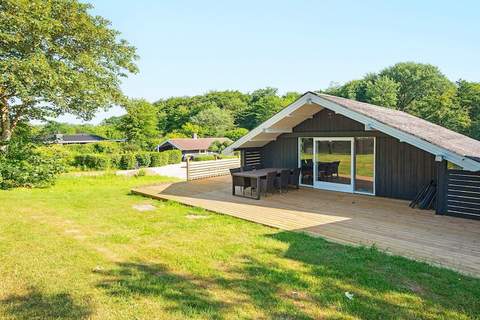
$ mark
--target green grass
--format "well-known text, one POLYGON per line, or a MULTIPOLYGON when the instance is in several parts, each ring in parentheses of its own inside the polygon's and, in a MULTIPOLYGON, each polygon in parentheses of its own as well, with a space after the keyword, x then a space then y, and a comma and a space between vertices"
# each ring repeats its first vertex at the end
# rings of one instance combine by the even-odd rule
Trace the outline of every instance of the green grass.
MULTIPOLYGON (((346 176, 351 174, 351 154, 338 154, 318 153, 316 158, 320 160, 318 161, 327 162, 340 161, 339 170, 339 174, 346 176)), ((373 177, 373 165, 374 163, 373 154, 356 154, 356 174, 360 176, 369 177, 373 177)), ((314 158, 312 154, 302 154, 301 157, 302 160, 314 158)))
POLYGON ((382 253, 372 248, 356 248, 339 245, 298 233, 285 232, 236 219, 173 203, 150 200, 129 194, 130 187, 160 181, 158 177, 131 178, 106 176, 81 178, 69 176, 61 178, 55 187, 45 189, 0 191, 0 319, 280 319, 461 319, 478 318, 480 313, 480 280, 467 277, 454 272, 382 253), (156 210, 139 212, 131 207, 140 204, 152 204, 156 210), (355 294, 352 301, 345 297, 345 291, 355 294), (206 216, 202 219, 191 219, 197 215, 206 216))

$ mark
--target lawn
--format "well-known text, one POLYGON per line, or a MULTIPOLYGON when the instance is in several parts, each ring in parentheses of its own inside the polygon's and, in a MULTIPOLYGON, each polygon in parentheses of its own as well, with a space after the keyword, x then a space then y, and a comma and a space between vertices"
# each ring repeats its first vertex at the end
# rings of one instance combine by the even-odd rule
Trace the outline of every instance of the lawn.
POLYGON ((131 187, 161 181, 159 177, 62 177, 54 187, 45 189, 0 191, 0 318, 7 319, 245 319, 478 319, 480 312, 480 281, 454 272, 382 253, 372 248, 357 248, 335 244, 305 235, 283 231, 173 203, 155 201, 128 194, 131 187), (154 205, 153 211, 141 211, 135 209, 136 205, 154 205), (353 293, 353 299, 346 298, 345 292, 353 293))

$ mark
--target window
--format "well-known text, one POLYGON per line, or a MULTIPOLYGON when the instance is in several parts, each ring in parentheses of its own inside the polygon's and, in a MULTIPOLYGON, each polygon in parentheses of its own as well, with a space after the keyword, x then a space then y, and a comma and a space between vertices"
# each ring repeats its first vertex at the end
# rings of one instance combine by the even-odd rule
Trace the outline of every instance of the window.
POLYGON ((360 137, 355 139, 355 192, 373 194, 375 193, 374 189, 375 171, 375 138, 371 137, 360 137))

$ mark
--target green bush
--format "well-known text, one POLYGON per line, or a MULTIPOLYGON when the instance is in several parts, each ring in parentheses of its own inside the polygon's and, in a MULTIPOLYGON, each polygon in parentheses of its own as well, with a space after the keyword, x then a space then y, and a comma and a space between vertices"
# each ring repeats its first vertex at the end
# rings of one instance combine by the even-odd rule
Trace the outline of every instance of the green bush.
POLYGON ((120 154, 111 154, 109 155, 110 161, 110 168, 115 169, 121 169, 121 159, 122 155, 120 154))
POLYGON ((108 142, 101 142, 95 143, 91 145, 93 152, 98 153, 116 154, 121 153, 123 145, 122 143, 114 142, 110 142, 106 141, 108 142))
POLYGON ((119 168, 125 170, 131 169, 135 169, 137 166, 137 160, 135 156, 135 154, 131 153, 124 153, 126 154, 122 154, 120 159, 119 168))
POLYGON ((77 167, 84 169, 105 170, 109 168, 110 166, 110 158, 104 155, 98 154, 79 154, 81 155, 76 155, 74 158, 74 165, 77 167))
POLYGON ((74 158, 77 153, 67 149, 60 145, 50 145, 46 146, 40 146, 35 149, 40 155, 46 158, 54 158, 61 162, 65 167, 70 166, 74 166, 74 158))
POLYGON ((138 164, 139 167, 149 167, 151 164, 151 157, 150 153, 146 152, 141 152, 136 154, 136 160, 138 164))
POLYGON ((53 184, 58 174, 65 171, 65 167, 62 161, 57 158, 48 156, 34 149, 34 145, 18 146, 11 144, 8 149, 7 153, 0 155, 0 189, 7 189, 17 187, 44 187, 53 184))
POLYGON ((196 156, 191 159, 194 161, 201 161, 216 160, 216 157, 213 155, 198 155, 200 156, 196 156))
POLYGON ((151 163, 150 166, 153 167, 160 167, 168 164, 168 155, 165 153, 167 152, 151 152, 150 155, 151 159, 151 163))
POLYGON ((167 153, 168 159, 168 164, 173 164, 180 163, 182 159, 182 152, 179 150, 167 150, 169 151, 164 151, 162 152, 167 153))

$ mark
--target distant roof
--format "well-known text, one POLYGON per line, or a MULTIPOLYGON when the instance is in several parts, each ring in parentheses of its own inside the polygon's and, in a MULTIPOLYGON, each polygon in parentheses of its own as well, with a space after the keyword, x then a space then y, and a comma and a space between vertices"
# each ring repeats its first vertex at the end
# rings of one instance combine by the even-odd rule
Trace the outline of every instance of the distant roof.
POLYGON ((231 140, 227 138, 217 137, 210 137, 208 138, 178 138, 170 139, 164 142, 157 147, 160 148, 166 144, 170 144, 174 147, 178 149, 183 151, 196 150, 207 150, 211 146, 213 142, 218 141, 220 142, 231 141, 231 140))
POLYGON ((251 131, 224 150, 224 153, 229 153, 236 149, 255 147, 261 147, 274 140, 281 134, 292 132, 293 128, 323 109, 328 109, 364 124, 367 130, 377 130, 400 140, 406 142, 467 169, 475 171, 480 170, 480 141, 471 138, 401 111, 329 95, 307 92, 294 102, 251 131))
POLYGON ((122 140, 110 140, 100 136, 92 134, 84 133, 80 133, 76 134, 55 134, 48 137, 47 140, 53 143, 64 144, 72 144, 79 143, 77 144, 86 143, 92 143, 104 141, 124 141, 122 140))

